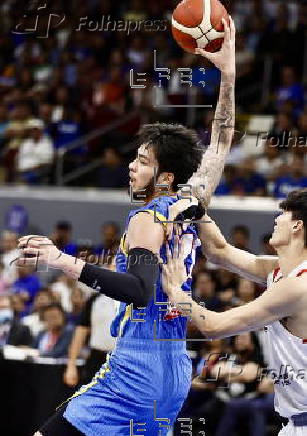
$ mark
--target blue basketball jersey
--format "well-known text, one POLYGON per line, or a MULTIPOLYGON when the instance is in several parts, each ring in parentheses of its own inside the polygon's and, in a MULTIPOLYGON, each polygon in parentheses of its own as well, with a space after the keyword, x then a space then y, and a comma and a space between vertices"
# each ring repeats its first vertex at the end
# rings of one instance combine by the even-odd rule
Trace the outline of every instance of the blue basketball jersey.
MULTIPOLYGON (((166 316, 169 309, 168 304, 168 298, 163 289, 162 280, 162 267, 160 264, 159 269, 159 274, 155 288, 154 296, 149 303, 146 308, 140 309, 121 302, 118 314, 111 326, 111 334, 119 338, 118 347, 121 342, 120 338, 139 340, 137 339, 166 340, 184 340, 186 333, 187 318, 182 316, 174 317, 170 317, 166 316)), ((187 282, 182 283, 181 289, 190 293, 192 280, 191 275, 195 261, 198 238, 196 226, 192 223, 184 226, 182 237, 181 247, 186 251, 184 263, 188 276, 187 282)), ((132 217, 141 212, 150 213, 154 218, 156 222, 161 222, 165 227, 169 217, 169 207, 180 199, 179 196, 160 196, 144 206, 130 212, 127 219, 126 226, 126 231, 128 230, 129 223, 132 217)), ((126 232, 121 240, 120 247, 116 257, 116 267, 118 272, 126 272, 127 266, 127 251, 125 246, 126 232)), ((174 235, 167 241, 165 240, 160 250, 160 258, 166 263, 167 259, 166 254, 166 245, 168 243, 172 252, 174 241, 174 235)))

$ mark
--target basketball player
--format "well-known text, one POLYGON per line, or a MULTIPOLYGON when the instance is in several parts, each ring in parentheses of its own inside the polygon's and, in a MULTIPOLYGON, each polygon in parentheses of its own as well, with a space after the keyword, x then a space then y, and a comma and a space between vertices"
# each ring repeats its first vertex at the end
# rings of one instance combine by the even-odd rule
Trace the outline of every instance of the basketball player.
POLYGON ((257 256, 236 248, 227 243, 214 222, 199 224, 202 246, 208 259, 248 279, 264 284, 267 278, 267 289, 259 298, 243 306, 220 313, 212 312, 198 305, 188 296, 180 290, 180 284, 185 278, 185 273, 182 267, 182 255, 178 256, 178 242, 176 245, 173 259, 168 248, 169 261, 164 267, 163 286, 172 302, 190 304, 192 319, 206 338, 213 339, 227 337, 266 326, 265 330, 267 353, 269 357, 270 371, 278 375, 275 381, 275 410, 290 422, 281 430, 279 436, 302 436, 307 434, 307 340, 307 302, 307 190, 293 191, 280 205, 282 212, 276 219, 274 230, 270 242, 277 252, 279 258, 257 256))
MULTIPOLYGON (((161 282, 160 258, 166 262, 166 245, 174 243, 174 234, 165 221, 173 218, 169 211, 170 206, 181 200, 178 194, 179 185, 189 182, 196 193, 200 193, 206 206, 220 179, 233 136, 235 64, 235 31, 232 19, 229 27, 225 22, 225 40, 220 52, 213 54, 201 51, 200 53, 212 60, 222 73, 220 95, 213 124, 211 144, 203 157, 196 134, 182 126, 158 124, 144 126, 138 135, 139 146, 136 158, 130 165, 130 183, 133 193, 141 192, 146 198, 146 205, 131 212, 128 216, 125 232, 117 258, 117 273, 104 270, 62 253, 47 238, 31 236, 20 239, 20 247, 24 250, 19 264, 32 262, 27 256, 34 255, 37 260, 54 268, 58 268, 68 275, 121 302, 118 315, 112 324, 112 334, 118 337, 116 347, 105 364, 90 383, 80 388, 66 404, 37 432, 36 436, 105 436, 133 435, 141 427, 147 435, 163 435, 174 422, 189 391, 191 378, 191 363, 186 351, 185 339, 186 329, 186 319, 173 310, 165 311, 168 304, 161 282), (154 181, 157 168, 156 183, 167 186, 167 193, 163 196, 154 181)), ((180 285, 188 292, 191 287, 191 273, 195 260, 195 243, 198 239, 195 224, 189 224, 180 237, 187 248, 184 258, 189 277, 180 285), (189 241, 194 242, 190 248, 189 241)))

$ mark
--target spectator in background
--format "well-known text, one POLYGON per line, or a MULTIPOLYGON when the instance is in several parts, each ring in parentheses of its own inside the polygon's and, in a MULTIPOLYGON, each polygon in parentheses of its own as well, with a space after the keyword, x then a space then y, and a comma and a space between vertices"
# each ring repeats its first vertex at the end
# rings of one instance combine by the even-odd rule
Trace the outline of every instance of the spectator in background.
POLYGON ((71 312, 73 310, 71 297, 72 293, 78 286, 77 280, 71 278, 65 275, 60 275, 55 282, 51 284, 51 289, 55 297, 60 304, 67 313, 71 312))
POLYGON ((260 174, 256 172, 255 167, 255 162, 253 158, 249 157, 242 162, 238 168, 238 175, 234 178, 231 192, 233 195, 237 195, 264 196, 266 192, 266 181, 264 177, 260 174))
POLYGON ((279 112, 276 117, 276 119, 272 130, 268 136, 269 143, 273 146, 277 147, 280 151, 287 151, 290 144, 290 137, 292 132, 294 128, 291 117, 290 115, 284 112, 279 112))
POLYGON ((280 109, 285 101, 290 101, 293 103, 294 111, 293 115, 297 117, 303 109, 304 105, 304 89, 301 83, 297 80, 295 71, 294 67, 290 66, 284 66, 281 71, 281 85, 278 89, 276 94, 276 103, 277 109, 280 109))
POLYGON ((44 331, 40 332, 34 342, 34 348, 38 349, 40 356, 45 357, 59 358, 67 356, 69 344, 71 340, 73 332, 73 328, 66 325, 66 320, 65 313, 60 304, 54 303, 43 308, 42 315, 42 319, 46 327, 44 331))
POLYGON ((262 253, 265 255, 271 255, 276 256, 277 254, 275 249, 271 246, 269 242, 272 236, 272 234, 270 233, 268 234, 267 234, 262 237, 262 253))
POLYGON ((242 305, 250 302, 254 300, 256 296, 255 291, 255 284, 245 279, 239 279, 239 284, 237 293, 238 297, 237 305, 242 305))
POLYGON ((97 177, 98 185, 103 188, 120 188, 127 187, 129 180, 128 167, 123 164, 123 161, 119 151, 113 148, 106 148, 103 154, 102 160, 102 164, 98 171, 97 177))
POLYGON ((278 169, 282 166, 283 162, 282 158, 280 156, 279 150, 277 146, 271 144, 268 139, 265 144, 264 150, 262 154, 257 158, 255 166, 257 172, 265 177, 269 180, 273 180, 277 173, 278 169))
POLYGON ((14 318, 14 313, 11 304, 10 299, 8 295, 1 295, 0 298, 0 346, 8 345, 21 346, 30 346, 32 342, 32 337, 30 331, 28 327, 21 324, 17 318, 14 318))
POLYGON ((102 225, 101 232, 101 244, 95 246, 93 250, 95 254, 99 256, 101 262, 104 263, 104 257, 109 255, 114 255, 117 251, 119 245, 120 239, 120 228, 116 222, 107 222, 102 225))
POLYGON ((249 251, 250 236, 250 232, 248 227, 244 225, 235 225, 231 230, 231 242, 235 247, 240 249, 243 250, 249 251))
POLYGON ((215 436, 232 436, 237 424, 242 421, 242 417, 249 418, 245 421, 249 429, 248 436, 265 436, 265 419, 259 419, 257 408, 253 408, 253 400, 259 397, 258 389, 259 387, 258 372, 260 367, 263 367, 263 360, 260 349, 258 340, 255 334, 248 332, 231 338, 233 350, 226 361, 218 361, 213 367, 210 372, 212 377, 216 377, 221 389, 216 389, 215 394, 217 398, 225 404, 222 415, 219 420, 215 436), (227 385, 227 389, 221 387, 227 385))
POLYGON ((274 190, 274 198, 285 198, 289 193, 289 192, 307 187, 307 177, 305 171, 305 167, 304 160, 297 156, 293 156, 293 160, 291 166, 289 167, 288 174, 284 176, 281 176, 276 180, 274 190))
POLYGON ((85 304, 85 295, 82 290, 81 288, 76 286, 76 287, 72 289, 70 296, 71 306, 71 310, 67 315, 67 323, 73 325, 77 324, 80 318, 83 309, 85 304))
POLYGON ((0 295, 4 293, 8 290, 9 284, 5 279, 3 274, 4 272, 4 265, 1 261, 0 263, 0 295))
POLYGON ((16 266, 16 262, 14 262, 19 256, 19 250, 17 249, 18 241, 18 235, 13 232, 8 230, 4 230, 1 234, 0 246, 1 258, 4 268, 2 272, 2 278, 8 285, 13 283, 16 279, 17 275, 16 266))
POLYGON ((28 105, 23 103, 18 103, 12 111, 10 115, 10 121, 5 132, 5 136, 7 140, 7 143, 4 152, 4 164, 7 171, 6 176, 6 182, 13 182, 15 179, 15 170, 16 166, 15 161, 21 144, 24 138, 25 131, 27 127, 30 116, 30 109, 28 105))
POLYGON ((41 288, 41 284, 39 279, 34 272, 32 267, 26 266, 22 266, 17 269, 17 278, 13 284, 11 289, 13 293, 18 294, 22 297, 25 303, 25 308, 28 313, 31 309, 36 295, 41 288))
POLYGON ((22 324, 28 326, 30 330, 33 337, 36 337, 40 332, 44 330, 45 327, 42 318, 44 308, 56 301, 51 291, 47 289, 41 289, 36 295, 34 299, 33 307, 33 311, 28 315, 22 318, 22 324))
POLYGON ((51 234, 50 238, 54 243, 57 247, 59 249, 67 254, 74 256, 77 256, 78 248, 77 244, 71 241, 72 225, 67 221, 59 221, 56 225, 53 233, 51 234))
POLYGON ((10 297, 11 307, 14 313, 14 318, 20 320, 22 320, 28 313, 23 295, 19 294, 11 294, 10 297))
POLYGON ((216 293, 216 284, 214 280, 212 274, 206 271, 200 271, 196 277, 194 293, 195 297, 195 301, 199 303, 203 302, 208 310, 220 311, 222 307, 222 304, 216 293))
POLYGON ((17 168, 20 182, 23 182, 27 184, 35 184, 48 183, 54 154, 52 141, 48 136, 44 134, 44 123, 38 119, 30 119, 27 125, 28 138, 21 142, 18 152, 17 163, 17 168))
POLYGON ((110 333, 110 326, 116 314, 116 304, 114 300, 109 298, 104 295, 96 293, 87 301, 80 318, 77 323, 75 331, 69 349, 69 357, 64 375, 64 382, 70 386, 75 386, 79 380, 79 376, 76 364, 76 361, 82 350, 86 342, 87 337, 90 336, 89 343, 90 349, 90 353, 86 361, 82 383, 88 383, 94 375, 106 361, 107 353, 113 350, 115 344, 115 340, 110 333))

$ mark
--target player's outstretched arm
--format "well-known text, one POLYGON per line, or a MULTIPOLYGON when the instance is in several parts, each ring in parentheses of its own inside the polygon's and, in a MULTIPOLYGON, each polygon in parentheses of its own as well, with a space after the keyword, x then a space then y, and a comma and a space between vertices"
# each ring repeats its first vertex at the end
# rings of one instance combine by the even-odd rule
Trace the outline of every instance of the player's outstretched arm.
POLYGON ((220 313, 210 311, 193 301, 191 297, 181 290, 181 285, 186 279, 186 275, 185 268, 182 268, 184 257, 183 250, 180 250, 180 246, 177 241, 174 246, 173 253, 167 248, 167 256, 168 260, 167 264, 163 265, 163 289, 167 293, 169 300, 182 310, 186 316, 191 317, 193 321, 202 334, 209 339, 216 339, 236 335, 243 332, 259 329, 275 321, 294 314, 301 310, 304 305, 303 300, 306 300, 306 282, 300 278, 287 278, 271 285, 267 291, 254 301, 242 306, 220 313))
POLYGON ((210 53, 202 49, 196 49, 196 53, 200 54, 210 60, 221 72, 220 94, 212 127, 211 143, 203 157, 201 164, 198 170, 187 183, 192 185, 193 193, 201 202, 204 208, 209 205, 211 197, 215 190, 220 180, 224 168, 227 155, 230 149, 234 132, 235 116, 235 78, 236 74, 235 59, 235 26, 231 17, 229 17, 230 22, 229 24, 223 19, 225 34, 223 45, 220 51, 216 53, 210 53))
POLYGON ((236 273, 249 280, 262 284, 266 284, 267 277, 270 272, 278 266, 278 258, 274 256, 258 256, 239 249, 229 244, 214 221, 206 214, 198 224, 199 230, 199 235, 202 245, 202 251, 210 261, 224 268, 236 273))
POLYGON ((67 275, 116 300, 140 307, 145 307, 154 294, 154 288, 159 272, 159 259, 157 255, 164 238, 164 232, 161 224, 154 223, 154 218, 143 213, 131 219, 128 232, 131 228, 131 233, 127 263, 127 273, 119 273, 107 270, 87 263, 82 260, 61 252, 50 239, 40 236, 32 235, 21 238, 19 242, 21 253, 18 263, 19 267, 30 265, 35 266, 42 264, 52 268, 60 269, 67 275), (35 256, 29 259, 28 255, 35 256))

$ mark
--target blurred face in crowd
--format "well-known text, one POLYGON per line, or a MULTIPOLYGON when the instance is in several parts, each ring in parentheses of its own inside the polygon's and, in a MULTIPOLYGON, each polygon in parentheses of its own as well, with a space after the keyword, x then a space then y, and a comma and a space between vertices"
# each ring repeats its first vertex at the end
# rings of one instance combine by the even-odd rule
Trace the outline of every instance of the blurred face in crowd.
POLYGON ((18 238, 17 234, 14 233, 9 231, 3 231, 1 235, 1 251, 5 252, 4 253, 8 252, 17 248, 17 240, 18 238))
POLYGON ((304 170, 304 161, 298 156, 293 156, 293 159, 290 168, 291 173, 292 177, 297 178, 299 178, 303 176, 304 170))
POLYGON ((199 273, 196 279, 196 292, 198 296, 203 297, 210 297, 214 295, 215 289, 215 284, 212 278, 209 273, 204 272, 200 272, 202 273, 199 273))
POLYGON ((13 310, 15 314, 18 314, 24 311, 25 309, 24 299, 23 299, 21 295, 15 294, 16 295, 12 295, 10 301, 12 310, 13 310))
POLYGON ((43 134, 43 131, 41 129, 37 128, 33 128, 28 130, 29 136, 30 138, 36 142, 40 140, 43 134))
POLYGON ((290 86, 294 84, 295 82, 295 74, 293 68, 289 67, 284 67, 282 70, 282 82, 284 86, 290 86))
POLYGON ((55 307, 54 308, 50 308, 45 311, 43 316, 43 320, 45 324, 48 331, 57 331, 61 330, 64 326, 65 322, 64 313, 63 315, 62 311, 55 307))
POLYGON ((255 296, 255 288, 253 283, 249 281, 244 279, 240 279, 239 284, 238 291, 238 295, 241 301, 245 303, 247 303, 254 300, 255 296))
POLYGON ((10 322, 13 318, 13 312, 9 296, 3 295, 1 296, 0 297, 0 324, 2 324, 10 322))
POLYGON ((118 238, 118 230, 117 226, 110 223, 111 224, 107 224, 102 227, 102 239, 104 243, 104 245, 109 246, 111 247, 118 238))
POLYGON ((39 311, 43 308, 51 304, 52 302, 52 298, 50 294, 48 292, 42 291, 37 294, 34 300, 34 309, 37 311, 39 311))
POLYGON ((252 350, 254 349, 254 345, 252 341, 252 338, 250 332, 247 332, 236 336, 235 341, 235 349, 238 351, 252 350))
POLYGON ((291 122, 290 118, 287 114, 283 113, 279 113, 276 118, 276 124, 278 129, 283 132, 283 131, 287 131, 291 130, 291 122))
POLYGON ((265 145, 265 154, 268 159, 272 160, 278 157, 279 153, 279 148, 271 144, 269 140, 268 140, 265 145))
POLYGON ((235 247, 245 249, 248 247, 249 243, 249 238, 247 234, 243 231, 239 230, 234 230, 232 234, 232 242, 235 247))

